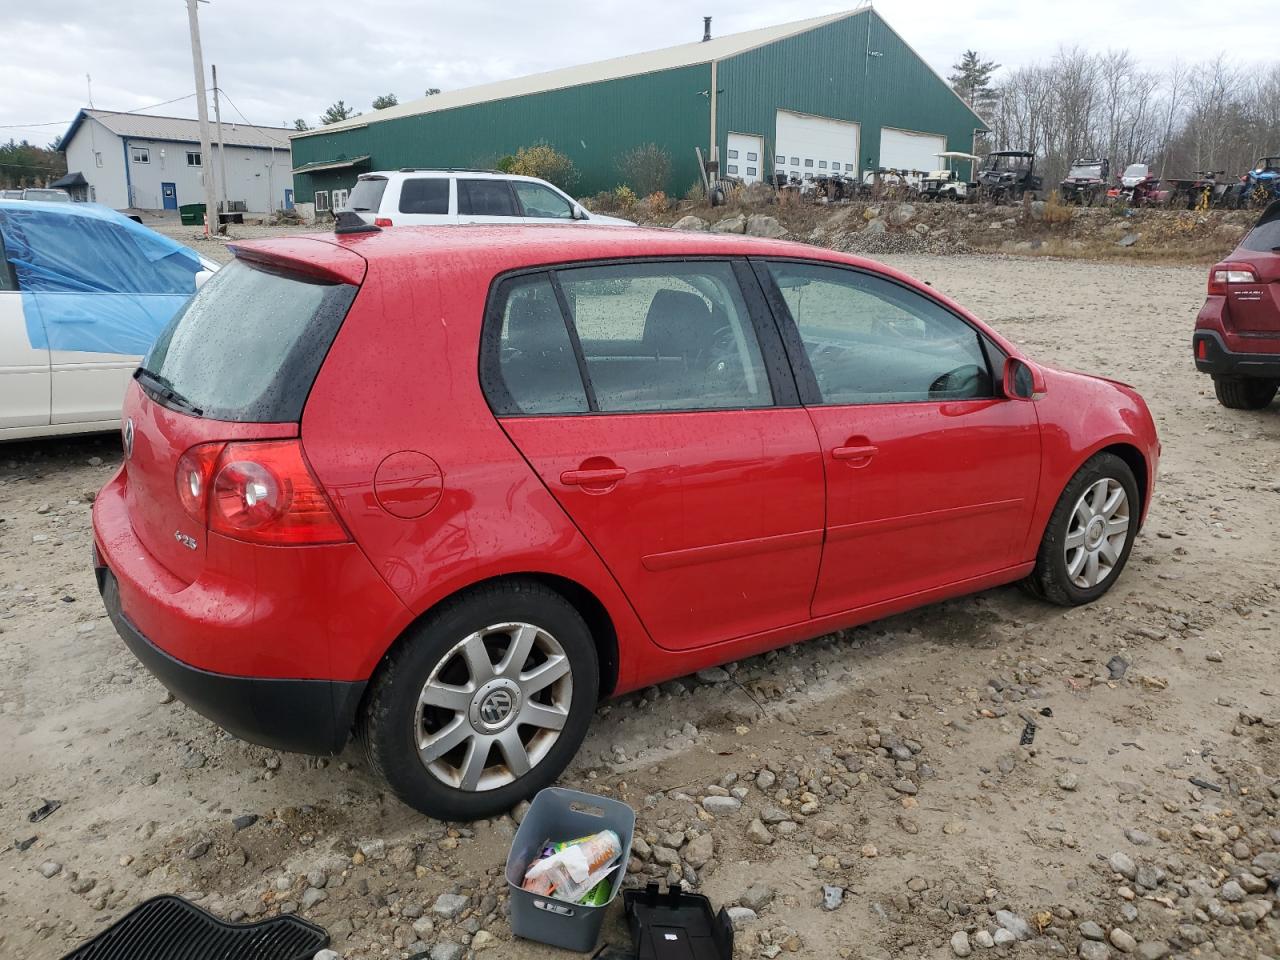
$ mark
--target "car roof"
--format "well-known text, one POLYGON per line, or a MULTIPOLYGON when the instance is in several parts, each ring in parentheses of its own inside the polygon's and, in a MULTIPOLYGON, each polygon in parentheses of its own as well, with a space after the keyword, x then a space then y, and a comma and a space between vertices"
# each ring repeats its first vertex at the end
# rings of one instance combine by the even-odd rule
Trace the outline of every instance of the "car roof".
POLYGON ((455 168, 403 168, 395 170, 372 171, 360 175, 357 180, 375 177, 393 178, 400 177, 406 178, 415 176, 444 177, 464 175, 468 178, 481 179, 495 179, 522 180, 542 183, 549 182, 539 178, 487 169, 455 168))

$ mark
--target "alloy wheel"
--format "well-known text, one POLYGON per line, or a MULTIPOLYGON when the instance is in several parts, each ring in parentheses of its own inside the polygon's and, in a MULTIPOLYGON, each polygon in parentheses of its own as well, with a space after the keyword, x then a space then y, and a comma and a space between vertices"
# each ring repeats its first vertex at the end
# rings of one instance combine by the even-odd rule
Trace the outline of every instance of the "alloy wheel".
POLYGON ((470 792, 492 790, 508 785, 529 772, 553 748, 568 719, 573 693, 571 664, 561 644, 548 631, 527 622, 498 623, 470 634, 450 649, 434 668, 420 691, 414 717, 414 736, 420 760, 431 774, 450 787, 470 792))
POLYGON ((1131 524, 1129 501, 1123 486, 1114 478, 1102 478, 1088 487, 1077 501, 1072 512, 1064 545, 1067 574, 1074 585, 1085 590, 1096 587, 1110 576, 1119 562, 1130 534, 1131 524))

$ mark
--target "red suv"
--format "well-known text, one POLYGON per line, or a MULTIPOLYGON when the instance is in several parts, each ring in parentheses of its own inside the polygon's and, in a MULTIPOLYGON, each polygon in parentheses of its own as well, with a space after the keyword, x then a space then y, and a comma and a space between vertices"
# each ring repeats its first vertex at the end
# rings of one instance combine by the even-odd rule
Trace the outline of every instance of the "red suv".
POLYGON ((1193 336, 1193 350, 1197 369, 1212 376, 1218 401, 1231 409, 1262 409, 1270 404, 1280 385, 1280 201, 1273 202, 1228 258, 1210 269, 1207 300, 1198 315, 1193 336))
POLYGON ((598 699, 931 602, 1015 581, 1059 605, 1092 602, 1117 582, 1151 498, 1160 444, 1144 400, 1122 383, 1040 367, 955 303, 888 267, 824 249, 736 236, 574 226, 403 228, 360 227, 329 235, 247 242, 173 321, 138 370, 125 404, 124 465, 94 502, 95 561, 105 605, 126 644, 181 700, 242 738, 289 751, 336 753, 356 730, 372 765, 406 803, 435 816, 459 820, 494 815, 553 781, 580 746, 598 699))

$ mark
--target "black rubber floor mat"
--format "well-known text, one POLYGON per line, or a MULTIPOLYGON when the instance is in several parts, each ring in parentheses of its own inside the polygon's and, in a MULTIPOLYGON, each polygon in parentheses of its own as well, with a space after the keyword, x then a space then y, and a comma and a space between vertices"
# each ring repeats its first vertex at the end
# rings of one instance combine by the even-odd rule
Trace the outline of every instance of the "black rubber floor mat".
POLYGON ((309 960, 329 943, 329 936, 322 928, 294 916, 283 916, 248 924, 237 925, 220 920, 201 908, 177 896, 167 895, 154 898, 139 905, 111 926, 67 955, 63 960, 309 960))

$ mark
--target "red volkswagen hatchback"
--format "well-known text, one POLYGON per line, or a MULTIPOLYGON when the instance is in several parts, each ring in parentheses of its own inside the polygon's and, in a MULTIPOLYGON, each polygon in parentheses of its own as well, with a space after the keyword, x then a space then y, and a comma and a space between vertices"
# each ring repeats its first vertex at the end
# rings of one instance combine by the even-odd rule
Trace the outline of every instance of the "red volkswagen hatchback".
POLYGON ((139 369, 125 405, 125 463, 94 503, 97 572, 106 606, 125 643, 179 698, 240 737, 286 750, 335 753, 356 730, 374 767, 405 802, 439 818, 492 816, 553 781, 579 747, 598 699, 951 596, 1018 581, 1054 603, 1081 604, 1102 596, 1118 579, 1152 495, 1159 445, 1144 400, 1122 383, 1040 367, 956 304, 893 269, 823 249, 751 238, 632 229, 475 227, 394 229, 246 243, 174 320, 139 369))

